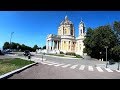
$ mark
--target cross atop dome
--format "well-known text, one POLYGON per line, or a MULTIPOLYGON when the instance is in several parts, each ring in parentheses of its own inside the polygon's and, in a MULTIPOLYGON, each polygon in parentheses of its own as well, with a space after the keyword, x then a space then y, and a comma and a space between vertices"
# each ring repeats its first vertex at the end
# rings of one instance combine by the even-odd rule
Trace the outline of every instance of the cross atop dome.
POLYGON ((65 17, 65 20, 68 20, 67 14, 65 17))
POLYGON ((64 19, 60 24, 61 25, 68 25, 72 24, 73 26, 73 23, 69 20, 67 14, 64 19))
POLYGON ((81 16, 81 20, 80 25, 82 23, 83 25, 83 20, 81 16))

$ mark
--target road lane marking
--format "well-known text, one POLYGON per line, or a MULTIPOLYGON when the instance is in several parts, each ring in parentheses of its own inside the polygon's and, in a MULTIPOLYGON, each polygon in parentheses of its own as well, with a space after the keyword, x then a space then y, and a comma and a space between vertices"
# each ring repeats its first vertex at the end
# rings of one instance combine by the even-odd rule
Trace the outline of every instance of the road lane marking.
POLYGON ((86 65, 81 65, 79 69, 80 70, 84 70, 85 66, 86 65))
POLYGON ((107 70, 109 72, 113 72, 111 69, 107 68, 104 69, 107 70))
POLYGON ((120 70, 115 70, 118 72, 120 72, 120 70))
POLYGON ((49 65, 54 65, 59 63, 49 63, 51 64, 46 64, 49 65))
POLYGON ((47 64, 49 63, 41 62, 41 64, 47 64))
POLYGON ((65 68, 71 65, 72 64, 68 64, 61 67, 65 68))
POLYGON ((78 65, 74 65, 69 68, 74 69, 78 66, 78 65))
POLYGON ((53 65, 57 67, 58 66, 65 65, 63 64, 56 64, 58 65, 53 65))
POLYGON ((100 67, 96 67, 99 72, 104 72, 100 67))
POLYGON ((89 71, 93 71, 93 67, 92 66, 88 66, 88 69, 89 71))

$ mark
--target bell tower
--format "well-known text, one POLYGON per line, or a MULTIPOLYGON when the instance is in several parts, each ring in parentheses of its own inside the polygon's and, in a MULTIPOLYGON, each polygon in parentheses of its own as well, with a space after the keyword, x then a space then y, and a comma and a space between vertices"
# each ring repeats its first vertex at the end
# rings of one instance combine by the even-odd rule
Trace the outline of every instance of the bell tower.
POLYGON ((85 33, 85 26, 83 21, 81 17, 81 21, 79 25, 79 36, 82 35, 82 37, 85 33))

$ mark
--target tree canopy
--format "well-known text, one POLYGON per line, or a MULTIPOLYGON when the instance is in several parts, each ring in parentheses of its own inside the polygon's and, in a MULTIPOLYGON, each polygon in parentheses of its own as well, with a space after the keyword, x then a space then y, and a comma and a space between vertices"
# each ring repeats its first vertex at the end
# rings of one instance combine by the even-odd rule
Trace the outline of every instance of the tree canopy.
POLYGON ((36 51, 37 48, 40 48, 36 45, 35 44, 33 48, 24 44, 14 43, 16 42, 11 42, 11 46, 9 43, 10 42, 5 42, 3 46, 4 51, 6 49, 11 49, 17 51, 23 51, 27 50, 32 51, 36 51))
MULTIPOLYGON (((109 25, 103 25, 105 26, 100 26, 96 28, 92 29, 93 28, 88 28, 87 30, 86 37, 84 41, 85 49, 84 51, 88 53, 87 54, 94 58, 100 59, 101 56, 105 61, 105 57, 106 51, 105 46, 108 46, 108 60, 112 59, 114 58, 116 60, 114 57, 115 55, 116 57, 116 53, 120 51, 119 50, 115 48, 119 48, 119 46, 117 46, 118 41, 117 34, 116 36, 115 31, 117 30, 118 32, 120 28, 119 26, 119 29, 117 25, 117 28, 116 30, 114 30, 115 27, 116 29, 116 26, 113 26, 113 27, 109 25)), ((118 53, 117 56, 119 55, 118 53)))

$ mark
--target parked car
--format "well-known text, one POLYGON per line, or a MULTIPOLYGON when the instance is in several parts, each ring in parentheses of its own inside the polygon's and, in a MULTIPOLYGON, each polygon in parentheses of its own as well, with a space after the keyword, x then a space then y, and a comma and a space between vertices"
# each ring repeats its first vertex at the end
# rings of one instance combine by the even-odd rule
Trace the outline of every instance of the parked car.
POLYGON ((10 54, 12 51, 10 49, 6 49, 2 51, 4 54, 10 54))
POLYGON ((0 49, 0 55, 4 55, 4 54, 0 49))
POLYGON ((32 55, 31 54, 29 50, 25 50, 23 54, 24 54, 24 56, 32 55))
POLYGON ((112 59, 109 60, 109 65, 115 64, 115 61, 112 59))

